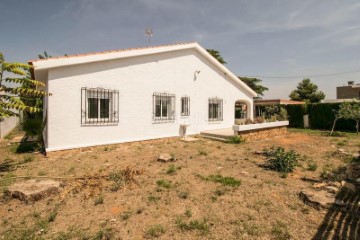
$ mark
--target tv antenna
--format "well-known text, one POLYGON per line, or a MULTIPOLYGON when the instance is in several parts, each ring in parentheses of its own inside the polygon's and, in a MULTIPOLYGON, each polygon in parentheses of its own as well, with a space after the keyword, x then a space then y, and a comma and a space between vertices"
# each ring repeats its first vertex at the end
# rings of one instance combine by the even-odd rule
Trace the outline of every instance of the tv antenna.
POLYGON ((152 28, 146 28, 145 30, 145 34, 148 38, 148 41, 150 44, 151 38, 153 36, 153 32, 152 28))

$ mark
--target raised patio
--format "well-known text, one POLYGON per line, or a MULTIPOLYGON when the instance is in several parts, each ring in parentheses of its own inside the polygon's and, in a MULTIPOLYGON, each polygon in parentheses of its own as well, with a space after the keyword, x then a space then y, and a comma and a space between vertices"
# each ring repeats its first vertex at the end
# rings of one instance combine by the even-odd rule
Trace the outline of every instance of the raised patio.
POLYGON ((274 122, 270 122, 254 124, 242 125, 235 125, 231 128, 220 129, 204 131, 199 133, 204 137, 216 140, 226 141, 230 138, 235 135, 240 135, 246 140, 251 141, 272 138, 272 137, 286 134, 287 130, 287 126, 289 125, 289 121, 278 121, 274 122))

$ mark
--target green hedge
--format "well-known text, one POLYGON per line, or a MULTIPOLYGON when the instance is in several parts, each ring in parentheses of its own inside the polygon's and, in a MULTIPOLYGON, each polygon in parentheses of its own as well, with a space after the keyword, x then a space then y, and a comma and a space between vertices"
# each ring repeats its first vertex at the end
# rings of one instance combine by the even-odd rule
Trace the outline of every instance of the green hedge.
POLYGON ((303 114, 304 115, 308 114, 307 113, 307 108, 305 104, 301 104, 297 105, 287 105, 285 106, 288 114, 289 126, 291 127, 300 128, 304 128, 303 114))
MULTIPOLYGON (((311 128, 318 129, 323 129, 330 130, 332 127, 335 117, 335 113, 339 108, 341 104, 342 103, 319 103, 315 104, 309 104, 308 107, 309 120, 311 128)), ((355 126, 355 121, 351 120, 339 119, 336 124, 335 130, 348 131, 356 131, 355 126)))

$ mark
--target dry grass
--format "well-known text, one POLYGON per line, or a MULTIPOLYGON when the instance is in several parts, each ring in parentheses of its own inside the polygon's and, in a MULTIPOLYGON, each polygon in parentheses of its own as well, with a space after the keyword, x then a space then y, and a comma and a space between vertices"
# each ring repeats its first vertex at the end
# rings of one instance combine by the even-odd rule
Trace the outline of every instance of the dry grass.
MULTIPOLYGON (((39 154, 15 154, 5 140, 0 142, 0 177, 45 175, 50 176, 111 176, 109 177, 77 182, 67 182, 60 195, 47 198, 31 205, 27 205, 16 200, 4 200, 0 202, 0 235, 8 239, 20 239, 33 237, 47 239, 103 239, 110 238, 137 239, 150 238, 173 239, 287 239, 291 237, 295 239, 311 239, 316 233, 327 212, 315 210, 306 206, 299 200, 297 195, 301 189, 311 187, 311 183, 302 181, 302 177, 319 178, 325 169, 336 169, 346 164, 344 159, 337 154, 337 142, 346 142, 340 147, 354 153, 359 150, 360 139, 353 135, 342 137, 330 137, 321 135, 318 131, 298 131, 292 130, 284 137, 253 143, 249 142, 237 145, 202 139, 195 142, 183 142, 175 138, 72 150, 53 153, 46 157, 39 154), (299 167, 284 179, 278 173, 258 167, 266 161, 263 156, 253 153, 273 145, 281 146, 288 150, 293 149, 303 156, 299 167), (160 153, 168 153, 174 155, 179 160, 174 163, 162 163, 155 160, 160 153)), ((0 187, 4 189, 14 181, 1 181, 0 187)))

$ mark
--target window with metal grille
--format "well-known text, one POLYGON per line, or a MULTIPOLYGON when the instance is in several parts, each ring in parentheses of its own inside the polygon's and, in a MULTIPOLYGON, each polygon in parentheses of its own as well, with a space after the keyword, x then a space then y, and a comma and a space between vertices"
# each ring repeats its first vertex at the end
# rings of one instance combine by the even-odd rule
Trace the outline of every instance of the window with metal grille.
POLYGON ((116 90, 105 89, 99 88, 81 88, 81 124, 86 125, 98 125, 117 124, 119 121, 119 92, 116 90))
POLYGON ((182 97, 181 100, 181 116, 189 116, 190 114, 190 97, 182 97))
POLYGON ((175 95, 173 94, 161 93, 154 93, 153 96, 153 122, 155 123, 174 122, 175 120, 175 95))
POLYGON ((223 100, 218 98, 210 98, 209 101, 209 121, 222 121, 223 119, 223 100))

